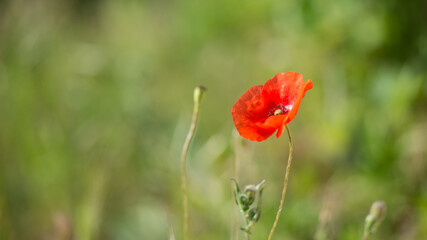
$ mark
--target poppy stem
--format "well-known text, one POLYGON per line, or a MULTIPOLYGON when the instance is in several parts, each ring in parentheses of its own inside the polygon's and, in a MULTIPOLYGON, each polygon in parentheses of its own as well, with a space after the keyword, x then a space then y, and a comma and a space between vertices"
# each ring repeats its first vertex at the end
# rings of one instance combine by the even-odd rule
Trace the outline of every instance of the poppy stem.
POLYGON ((187 182, 186 164, 186 160, 189 147, 195 132, 196 127, 198 119, 199 112, 200 102, 203 96, 203 94, 206 90, 204 87, 200 86, 195 88, 194 93, 194 106, 191 125, 184 144, 181 156, 181 190, 183 198, 183 225, 184 239, 189 240, 189 227, 188 206, 187 182))
POLYGON ((284 182, 280 204, 277 212, 275 220, 272 227, 269 235, 268 240, 271 240, 275 230, 282 211, 286 193, 287 189, 288 181, 290 171, 291 161, 292 163, 293 144, 292 137, 288 125, 285 125, 288 134, 289 140, 289 155, 286 170, 284 182))

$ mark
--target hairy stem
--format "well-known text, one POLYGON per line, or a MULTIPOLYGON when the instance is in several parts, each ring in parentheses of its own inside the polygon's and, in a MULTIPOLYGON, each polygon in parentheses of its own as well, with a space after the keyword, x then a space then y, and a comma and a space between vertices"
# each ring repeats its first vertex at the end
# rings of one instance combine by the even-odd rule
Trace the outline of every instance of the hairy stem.
POLYGON ((368 234, 365 232, 361 240, 368 240, 369 234, 368 234))
MULTIPOLYGON (((239 134, 235 132, 233 132, 234 144, 235 153, 234 170, 234 177, 238 182, 239 178, 239 174, 240 160, 239 152, 240 144, 239 134)), ((238 216, 236 212, 236 206, 233 202, 233 213, 232 230, 232 234, 231 239, 234 240, 238 240, 238 216)), ((233 186, 231 187, 232 197, 234 194, 234 187, 233 186)))
MULTIPOLYGON (((234 138, 235 152, 234 173, 234 177, 237 183, 239 179, 239 175, 241 158, 240 154, 242 149, 242 140, 237 132, 233 132, 234 138)), ((233 221, 232 240, 237 240, 238 238, 238 232, 239 226, 237 216, 236 214, 233 214, 233 221)), ((237 200, 239 207, 240 211, 244 220, 245 227, 246 225, 247 227, 248 223, 245 217, 245 213, 240 209, 242 209, 239 202, 237 200)), ((244 231, 244 238, 245 240, 249 240, 250 239, 249 234, 248 232, 244 231)), ((237 205, 233 204, 233 208, 235 209, 237 205)), ((232 188, 232 192, 234 192, 233 187, 232 188)))
POLYGON ((293 143, 292 138, 289 127, 286 124, 286 129, 288 134, 289 140, 289 155, 286 170, 284 182, 280 204, 277 212, 275 220, 272 227, 269 235, 268 240, 271 240, 275 230, 282 211, 286 193, 287 189, 288 181, 292 159, 293 147, 293 143))
POLYGON ((187 184, 186 161, 187 155, 190 144, 194 135, 197 123, 199 110, 199 103, 195 101, 192 118, 192 122, 184 144, 181 156, 181 188, 183 199, 183 226, 184 238, 185 240, 189 240, 189 228, 188 205, 187 184))

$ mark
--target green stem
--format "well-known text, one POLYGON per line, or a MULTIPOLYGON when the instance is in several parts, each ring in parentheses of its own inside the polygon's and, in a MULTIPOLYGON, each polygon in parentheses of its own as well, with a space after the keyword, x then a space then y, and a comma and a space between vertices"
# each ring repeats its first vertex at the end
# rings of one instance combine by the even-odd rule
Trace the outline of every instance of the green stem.
POLYGON ((185 240, 189 240, 189 228, 188 205, 187 184, 186 161, 188 150, 191 142, 194 135, 196 126, 197 124, 199 109, 199 103, 195 101, 192 118, 192 122, 184 144, 181 156, 181 189, 183 197, 183 226, 184 238, 185 240))
MULTIPOLYGON (((238 182, 239 177, 240 163, 241 161, 240 154, 242 146, 240 135, 236 132, 232 134, 234 135, 235 152, 234 173, 234 177, 237 182, 238 182)), ((238 238, 238 233, 237 229, 239 228, 238 224, 238 220, 236 214, 233 214, 233 229, 232 238, 233 240, 237 240, 238 238)), ((244 221, 246 227, 248 224, 245 214, 242 210, 242 207, 239 201, 236 200, 244 221)), ((244 231, 244 239, 246 240, 250 240, 249 233, 244 231)), ((234 209, 235 208, 236 204, 233 204, 234 209)), ((234 190, 231 191, 234 192, 234 190)))
POLYGON ((368 240, 369 234, 368 234, 365 232, 361 240, 368 240))
MULTIPOLYGON (((239 178, 239 174, 240 158, 239 154, 240 142, 239 136, 240 135, 235 132, 233 132, 234 144, 235 153, 234 170, 234 177, 238 182, 239 178)), ((232 231, 231 239, 234 240, 238 240, 238 216, 236 213, 236 206, 233 201, 233 210, 232 229, 231 233, 232 231)), ((232 196, 234 196, 234 186, 231 185, 231 188, 232 196)))
MULTIPOLYGON (((247 225, 249 224, 247 218, 246 220, 245 214, 242 210, 241 212, 244 220, 245 226, 249 226, 247 225)), ((250 236, 248 232, 247 231, 243 231, 244 233, 244 238, 245 240, 249 240, 250 238, 250 236)), ((240 205, 239 207, 241 209, 242 209, 240 205)))
POLYGON ((280 203, 276 216, 275 220, 272 227, 269 235, 268 240, 271 240, 275 230, 282 211, 286 193, 287 189, 289 175, 291 163, 292 162, 293 144, 292 137, 288 126, 287 125, 285 126, 289 137, 289 153, 288 162, 287 164, 285 176, 283 189, 280 203))

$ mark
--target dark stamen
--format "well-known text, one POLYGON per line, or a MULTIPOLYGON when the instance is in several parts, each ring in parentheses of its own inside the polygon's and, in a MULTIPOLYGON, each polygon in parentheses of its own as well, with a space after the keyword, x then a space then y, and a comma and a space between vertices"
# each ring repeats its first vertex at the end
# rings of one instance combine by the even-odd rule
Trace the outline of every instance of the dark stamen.
POLYGON ((274 108, 269 111, 268 116, 279 115, 288 114, 289 112, 289 106, 285 106, 281 104, 278 105, 274 108))

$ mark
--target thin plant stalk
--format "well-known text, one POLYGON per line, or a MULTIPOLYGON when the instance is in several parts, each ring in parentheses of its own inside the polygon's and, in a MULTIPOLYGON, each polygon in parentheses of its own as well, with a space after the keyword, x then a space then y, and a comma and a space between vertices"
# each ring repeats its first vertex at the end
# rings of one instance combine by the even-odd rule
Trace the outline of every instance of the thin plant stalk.
POLYGON ((189 240, 189 225, 188 204, 187 181, 186 164, 186 160, 189 147, 195 132, 196 127, 198 119, 200 104, 205 88, 200 86, 195 88, 194 95, 194 106, 191 125, 184 144, 181 156, 181 190, 183 198, 183 225, 184 239, 189 240))
POLYGON ((364 233, 364 235, 363 235, 361 240, 368 240, 369 235, 370 234, 364 233))
MULTIPOLYGON (((237 133, 233 131, 234 142, 235 150, 234 172, 234 179, 235 177, 236 181, 239 181, 239 174, 240 160, 240 156, 239 152, 240 144, 239 137, 237 133)), ((232 240, 238 240, 238 220, 236 212, 236 206, 233 202, 233 214, 232 235, 232 240)), ((231 188, 232 194, 233 196, 234 190, 233 185, 231 188)))
MULTIPOLYGON (((250 236, 248 232, 244 231, 244 239, 246 240, 250 240, 250 236)), ((246 220, 245 223, 246 226, 248 224, 246 220)))
POLYGON ((173 228, 172 223, 169 223, 169 240, 173 240, 177 239, 175 238, 175 234, 173 228))
MULTIPOLYGON (((241 156, 240 156, 242 145, 242 140, 237 132, 233 132, 234 141, 235 149, 234 173, 234 177, 238 182, 239 178, 241 156)), ((238 233, 237 229, 239 228, 238 226, 238 222, 237 215, 233 213, 233 217, 232 238, 230 239, 237 240, 238 238, 238 233)), ((240 211, 243 217, 245 223, 245 227, 248 224, 246 219, 245 216, 244 212, 240 211)), ((244 238, 245 240, 249 240, 249 234, 248 232, 244 232, 244 238)), ((237 205, 233 204, 233 209, 235 209, 237 205)), ((232 188, 232 194, 234 191, 233 186, 232 188)))
MULTIPOLYGON (((245 226, 249 225, 248 224, 248 221, 245 216, 245 214, 241 209, 240 211, 244 220, 245 226)), ((248 232, 244 231, 244 239, 246 240, 250 240, 250 237, 248 232)), ((239 208, 242 209, 241 205, 240 207, 240 202, 239 204, 239 208)))
MULTIPOLYGON (((245 216, 245 213, 242 211, 240 211, 243 217, 245 225, 246 227, 248 224, 248 222, 245 216)), ((249 240, 250 239, 249 234, 248 232, 244 231, 244 238, 245 240, 249 240)), ((240 206, 238 207, 241 209, 242 209, 240 206)))
POLYGON ((282 211, 285 198, 287 189, 288 181, 292 159, 293 147, 293 143, 292 138, 289 127, 286 124, 286 129, 288 134, 289 140, 289 154, 288 159, 285 176, 283 189, 282 192, 280 204, 278 210, 276 214, 276 217, 272 227, 269 235, 268 240, 271 240, 277 225, 282 211))

